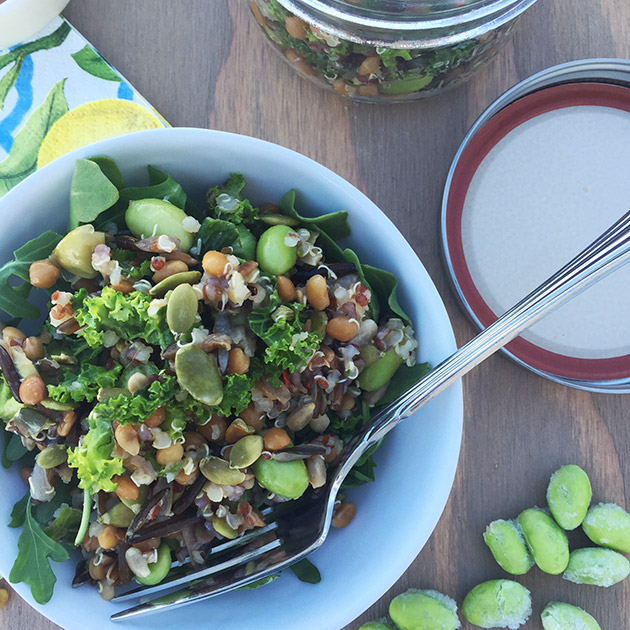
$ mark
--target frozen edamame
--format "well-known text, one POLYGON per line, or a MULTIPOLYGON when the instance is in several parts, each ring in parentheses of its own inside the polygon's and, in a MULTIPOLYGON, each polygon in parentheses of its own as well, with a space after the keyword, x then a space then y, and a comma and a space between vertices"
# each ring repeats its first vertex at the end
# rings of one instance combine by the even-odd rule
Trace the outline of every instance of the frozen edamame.
POLYGON ((579 584, 588 584, 606 587, 611 586, 625 579, 630 573, 630 562, 621 554, 611 549, 603 548, 582 548, 571 552, 568 566, 563 575, 564 579, 579 584))
POLYGON ((185 229, 183 223, 188 215, 178 207, 166 201, 159 199, 142 199, 131 201, 125 215, 125 220, 130 231, 138 238, 142 239, 154 236, 168 235, 179 239, 179 249, 187 253, 193 244, 193 234, 185 229))
POLYGON ((389 615, 400 630, 455 630, 461 626, 457 613, 457 607, 454 600, 434 590, 421 590, 411 589, 394 598, 391 602, 389 608, 389 615))
POLYGON ((589 614, 580 608, 563 602, 551 602, 543 611, 541 615, 541 619, 544 630, 601 630, 600 626, 596 620, 589 614))
POLYGON ((590 481, 586 472, 576 465, 566 465, 559 469, 551 476, 547 491, 547 502, 552 515, 560 527, 566 530, 572 530, 578 527, 586 516, 591 499, 592 493, 590 481))
POLYGON ((471 624, 486 628, 507 628, 515 630, 525 623, 532 613, 531 596, 529 590, 520 584, 511 580, 490 580, 476 586, 467 594, 462 605, 462 614, 471 624))
POLYGON ((498 564, 507 572, 516 575, 524 574, 533 566, 534 561, 526 545, 524 537, 519 524, 515 521, 496 520, 488 525, 483 536, 486 543, 498 564))
POLYGON ((518 522, 521 527, 528 547, 536 564, 542 571, 552 574, 560 574, 566 569, 569 559, 569 549, 567 537, 564 532, 547 513, 537 508, 533 508, 523 511, 518 518, 518 522))
POLYGON ((260 236, 256 249, 256 259, 262 271, 276 275, 285 274, 294 266, 297 260, 297 246, 286 245, 285 240, 287 236, 293 229, 286 225, 276 225, 269 228, 260 236))
POLYGON ((630 514, 618 505, 601 503, 590 508, 582 525, 584 532, 595 544, 625 553, 630 553, 630 514))
POLYGON ((307 489, 309 482, 308 473, 305 463, 301 460, 286 462, 280 462, 273 460, 267 460, 260 458, 253 464, 253 472, 258 482, 266 489, 280 496, 295 499, 299 498, 307 489))

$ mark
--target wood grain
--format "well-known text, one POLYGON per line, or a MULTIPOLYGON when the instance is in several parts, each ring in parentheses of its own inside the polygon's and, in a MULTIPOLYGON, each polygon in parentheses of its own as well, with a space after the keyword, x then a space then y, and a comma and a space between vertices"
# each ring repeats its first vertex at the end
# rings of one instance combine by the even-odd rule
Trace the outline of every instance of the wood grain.
MULTIPOLYGON (((419 254, 445 301, 460 344, 476 332, 459 307, 441 259, 439 219, 442 190, 450 161, 470 125, 493 99, 518 81, 548 66, 583 57, 630 57, 630 4, 625 0, 593 0, 573 4, 558 0, 541 0, 522 17, 514 37, 496 58, 465 85, 426 101, 394 106, 372 106, 347 102, 297 77, 265 43, 243 0, 133 0, 84 0, 70 4, 65 15, 149 99, 174 126, 202 126, 253 135, 293 148, 330 167, 366 193, 391 218, 419 254)), ((465 431, 459 468, 449 503, 431 539, 404 575, 385 596, 344 630, 356 630, 362 623, 385 615, 390 598, 410 587, 439 589, 461 601, 472 585, 501 575, 480 538, 486 524, 497 517, 514 517, 522 508, 543 503, 548 475, 567 462, 580 463, 591 475, 596 500, 615 501, 627 506, 630 477, 630 397, 618 395, 596 395, 562 387, 531 374, 501 356, 494 356, 465 378, 465 431)), ((607 589, 581 587, 534 570, 521 580, 534 594, 534 615, 524 629, 540 629, 539 612, 550 599, 580 604, 597 618, 605 630, 620 630, 630 625, 630 581, 607 589)), ((0 614, 1 630, 52 630, 56 628, 15 596, 0 614)))

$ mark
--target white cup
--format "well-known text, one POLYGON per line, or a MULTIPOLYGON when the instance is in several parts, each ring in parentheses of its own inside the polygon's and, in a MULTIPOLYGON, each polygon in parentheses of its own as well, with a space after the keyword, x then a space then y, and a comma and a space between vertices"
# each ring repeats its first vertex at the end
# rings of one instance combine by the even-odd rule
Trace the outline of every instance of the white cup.
POLYGON ((5 0, 0 3, 0 51, 20 43, 26 41, 52 21, 68 4, 69 0, 5 0))

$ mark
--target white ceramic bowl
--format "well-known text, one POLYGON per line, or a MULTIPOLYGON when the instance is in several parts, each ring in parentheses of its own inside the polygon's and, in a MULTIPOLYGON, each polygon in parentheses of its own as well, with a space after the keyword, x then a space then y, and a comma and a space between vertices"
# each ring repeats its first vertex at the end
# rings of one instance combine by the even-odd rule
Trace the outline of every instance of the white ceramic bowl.
MULTIPOLYGON (((339 630, 386 592, 419 553, 437 523, 449 495, 456 469, 462 430, 462 389, 457 383, 391 433, 377 454, 376 482, 357 488, 351 495, 359 510, 348 528, 333 531, 321 549, 310 557, 322 572, 322 582, 317 585, 302 584, 289 571, 273 583, 257 590, 236 592, 167 613, 115 624, 108 617, 123 607, 102 601, 94 588, 71 589, 75 563, 52 564, 58 578, 53 598, 46 606, 35 605, 25 584, 16 585, 16 591, 44 615, 68 630, 160 629, 191 630, 209 626, 214 630, 339 630)), ((349 241, 362 260, 394 272, 400 280, 399 300, 414 319, 423 359, 435 363, 455 350, 452 329, 440 297, 417 256, 387 217, 357 189, 324 167, 288 149, 256 139, 221 132, 195 129, 163 129, 135 133, 106 140, 71 153, 38 171, 0 200, 0 211, 4 227, 0 233, 0 261, 5 262, 17 246, 47 229, 64 231, 67 219, 68 196, 75 158, 104 154, 113 157, 130 183, 144 181, 148 162, 171 174, 195 200, 202 201, 207 188, 223 181, 233 171, 246 175, 246 196, 255 203, 279 200, 288 189, 295 188, 300 194, 298 207, 307 214, 347 209, 353 233, 349 241)), ((16 555, 19 531, 5 527, 13 504, 25 493, 17 470, 0 471, 0 574, 7 576, 16 555)))

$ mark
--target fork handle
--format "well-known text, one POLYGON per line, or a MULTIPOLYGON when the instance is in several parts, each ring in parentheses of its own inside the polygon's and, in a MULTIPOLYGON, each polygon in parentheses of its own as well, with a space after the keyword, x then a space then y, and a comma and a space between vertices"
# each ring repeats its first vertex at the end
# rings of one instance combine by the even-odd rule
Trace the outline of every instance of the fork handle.
POLYGON ((364 452, 380 440, 402 420, 410 415, 492 354, 516 337, 521 332, 555 308, 628 261, 630 257, 630 210, 590 245, 568 263, 474 338, 438 365, 405 393, 376 414, 362 432, 345 451, 339 463, 333 483, 337 488, 364 452))

